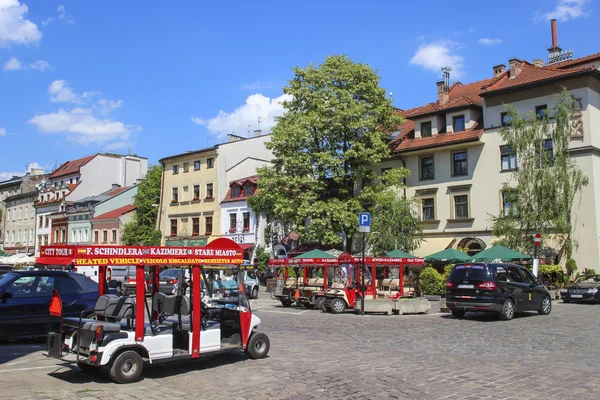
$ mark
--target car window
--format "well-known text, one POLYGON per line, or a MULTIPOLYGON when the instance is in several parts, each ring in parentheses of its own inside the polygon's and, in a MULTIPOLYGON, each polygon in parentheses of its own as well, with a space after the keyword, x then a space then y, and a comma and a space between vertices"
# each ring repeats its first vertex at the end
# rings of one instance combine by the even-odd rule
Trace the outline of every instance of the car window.
POLYGON ((35 277, 20 277, 15 281, 11 284, 7 291, 13 294, 13 297, 27 297, 31 294, 35 277))
POLYGON ((11 273, 10 272, 0 276, 0 288, 4 287, 5 286, 14 279, 20 275, 18 275, 14 273, 11 273))
POLYGON ((508 274, 507 270, 501 265, 499 265, 495 267, 497 279, 497 281, 502 282, 507 282, 509 281, 508 274))
POLYGON ((255 275, 254 271, 247 271, 247 276, 248 278, 253 280, 256 279, 256 275, 255 275))
POLYGON ((41 276, 36 279, 34 284, 35 288, 32 292, 32 296, 33 295, 37 297, 51 296, 54 288, 55 278, 51 276, 41 276))
POLYGON ((518 268, 513 266, 509 266, 504 268, 508 271, 509 280, 512 282, 516 282, 521 283, 523 282, 523 280, 520 273, 518 268))
POLYGON ((58 290, 61 295, 81 293, 83 291, 78 283, 73 279, 66 277, 58 277, 58 290))
POLYGON ((530 284, 535 284, 536 282, 535 278, 533 276, 527 269, 523 268, 521 269, 521 273, 523 277, 523 282, 530 284))
POLYGON ((448 280, 453 281, 462 281, 469 280, 482 281, 486 281, 491 279, 490 275, 490 271, 488 267, 484 265, 474 265, 468 264, 464 265, 456 265, 451 272, 448 280))

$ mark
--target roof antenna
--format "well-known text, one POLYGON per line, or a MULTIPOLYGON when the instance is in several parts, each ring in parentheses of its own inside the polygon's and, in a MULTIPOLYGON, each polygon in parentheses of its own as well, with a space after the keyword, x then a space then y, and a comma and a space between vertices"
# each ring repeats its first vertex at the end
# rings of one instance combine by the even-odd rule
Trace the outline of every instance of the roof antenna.
POLYGON ((265 121, 267 120, 259 116, 258 119, 258 129, 260 132, 260 123, 265 121))
POLYGON ((449 89, 450 85, 450 73, 452 70, 453 69, 449 66, 444 66, 446 67, 442 67, 441 69, 443 73, 444 88, 446 91, 446 93, 449 89))

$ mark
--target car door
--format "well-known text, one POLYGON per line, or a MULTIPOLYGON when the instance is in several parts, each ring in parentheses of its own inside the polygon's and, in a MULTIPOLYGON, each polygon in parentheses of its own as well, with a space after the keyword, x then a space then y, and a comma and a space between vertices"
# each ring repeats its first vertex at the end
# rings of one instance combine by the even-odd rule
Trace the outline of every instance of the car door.
POLYGON ((524 284, 527 285, 525 291, 527 295, 528 299, 529 310, 533 311, 537 311, 540 307, 543 299, 546 295, 546 290, 544 286, 536 279, 530 271, 525 268, 520 268, 521 274, 523 278, 524 284))
POLYGON ((511 265, 507 265, 503 267, 506 269, 508 276, 508 282, 506 283, 506 287, 516 300, 516 310, 520 312, 522 311, 526 311, 529 309, 528 294, 525 289, 529 286, 525 284, 518 266, 511 265))
POLYGON ((72 277, 60 276, 56 278, 56 288, 61 297, 63 305, 63 316, 72 317, 79 317, 82 311, 86 310, 88 308, 88 304, 83 300, 87 300, 82 297, 83 291, 81 287, 72 277))

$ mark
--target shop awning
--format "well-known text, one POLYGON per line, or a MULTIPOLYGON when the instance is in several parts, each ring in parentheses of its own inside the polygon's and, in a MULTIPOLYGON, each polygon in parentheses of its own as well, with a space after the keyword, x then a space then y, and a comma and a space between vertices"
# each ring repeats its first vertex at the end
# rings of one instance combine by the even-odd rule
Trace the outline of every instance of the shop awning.
POLYGON ((531 256, 524 254, 518 252, 500 245, 496 245, 481 252, 476 254, 472 259, 473 262, 510 262, 525 261, 529 261, 533 258, 531 256))
POLYGON ((446 249, 451 248, 456 238, 445 238, 428 238, 423 240, 419 249, 413 252, 416 257, 424 258, 429 255, 446 249))
POLYGON ((253 243, 243 243, 238 245, 243 249, 241 250, 246 250, 254 247, 256 245, 253 243))
POLYGON ((35 262, 38 264, 49 265, 68 265, 74 262, 73 258, 65 257, 38 257, 35 262))
POLYGON ((468 255, 451 248, 449 248, 432 254, 425 257, 425 262, 428 263, 455 264, 453 263, 467 262, 470 258, 468 255))

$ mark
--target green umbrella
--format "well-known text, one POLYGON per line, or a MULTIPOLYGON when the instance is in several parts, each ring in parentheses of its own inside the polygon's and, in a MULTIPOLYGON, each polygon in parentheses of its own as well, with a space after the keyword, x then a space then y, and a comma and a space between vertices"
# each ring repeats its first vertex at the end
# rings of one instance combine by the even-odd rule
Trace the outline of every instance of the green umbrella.
POLYGON ((476 262, 509 262, 524 261, 528 261, 533 258, 529 256, 516 251, 500 245, 496 245, 474 255, 471 261, 476 262))
POLYGON ((324 251, 318 249, 314 249, 310 251, 299 255, 294 257, 295 258, 299 259, 300 258, 326 258, 324 259, 331 258, 338 258, 338 257, 324 251))
POLYGON ((470 258, 468 255, 451 248, 438 252, 430 255, 424 258, 426 263, 441 263, 450 264, 464 262, 468 261, 470 258))
POLYGON ((415 256, 400 250, 393 250, 385 254, 389 257, 396 258, 417 258, 415 256))

